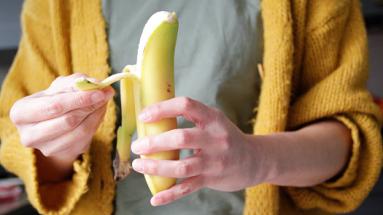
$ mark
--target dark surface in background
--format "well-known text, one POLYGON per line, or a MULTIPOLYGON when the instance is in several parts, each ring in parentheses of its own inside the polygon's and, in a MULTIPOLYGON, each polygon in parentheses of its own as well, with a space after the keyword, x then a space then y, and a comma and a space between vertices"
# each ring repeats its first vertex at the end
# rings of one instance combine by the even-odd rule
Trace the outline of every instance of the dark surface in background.
POLYGON ((11 64, 17 51, 16 49, 10 49, 6 50, 0 50, 0 66, 5 66, 3 67, 9 68, 9 67, 11 64))
MULTIPOLYGON (((383 91, 381 91, 383 83, 383 40, 383 7, 376 7, 372 0, 363 1, 363 7, 367 28, 368 26, 369 40, 371 67, 370 66, 371 76, 368 83, 369 89, 377 95, 383 97, 383 91)), ((383 177, 381 176, 376 186, 367 199, 358 210, 350 215, 383 215, 383 177)), ((16 49, 7 47, 5 50, 0 48, 0 86, 16 53, 16 49)), ((39 214, 29 205, 9 213, 8 215, 23 215, 25 214, 32 215, 39 214)), ((0 165, 0 178, 9 176, 10 174, 4 171, 4 170, 0 165)), ((0 22, 4 22, 4 19, 1 19, 0 22)), ((4 39, 0 35, 0 40, 4 39)), ((1 4, 5 2, 1 0, 1 4)), ((17 2, 22 2, 19 0, 15 1, 17 2)), ((11 0, 7 0, 5 1, 10 2, 11 0)), ((12 3, 16 2, 12 0, 12 3)), ((0 17, 7 17, 5 16, 0 16, 0 17)))
POLYGON ((26 206, 20 208, 15 210, 15 211, 12 212, 7 214, 8 215, 39 215, 37 211, 30 205, 26 205, 26 206))

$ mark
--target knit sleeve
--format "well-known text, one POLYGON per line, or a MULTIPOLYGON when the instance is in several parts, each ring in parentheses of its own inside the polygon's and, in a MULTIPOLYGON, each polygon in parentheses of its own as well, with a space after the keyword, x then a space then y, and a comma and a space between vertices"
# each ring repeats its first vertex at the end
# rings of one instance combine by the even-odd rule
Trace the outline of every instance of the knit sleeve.
POLYGON ((361 14, 359 2, 355 0, 350 1, 313 1, 310 10, 318 10, 315 16, 309 18, 305 46, 305 53, 300 86, 301 93, 293 102, 289 114, 289 129, 296 129, 310 123, 324 119, 335 119, 342 123, 350 130, 353 142, 348 162, 344 170, 335 178, 316 186, 300 188, 296 187, 284 187, 296 206, 303 209, 310 209, 315 208, 334 213, 342 213, 349 212, 357 208, 367 196, 378 179, 382 164, 382 145, 380 133, 381 115, 366 87, 367 75, 367 49, 366 34, 361 14))
POLYGON ((88 152, 73 164, 74 173, 72 178, 62 182, 43 185, 39 183, 35 152, 33 149, 27 148, 20 144, 19 136, 16 128, 11 122, 9 118, 9 111, 16 100, 47 88, 54 79, 60 75, 55 71, 59 70, 57 66, 58 62, 55 56, 52 34, 50 23, 50 15, 47 1, 42 1, 33 0, 24 2, 22 14, 22 29, 23 33, 17 54, 12 66, 3 83, 0 95, 0 136, 1 140, 0 159, 2 165, 9 171, 17 175, 24 181, 29 200, 34 207, 42 214, 67 214, 71 211, 78 200, 87 190, 87 183, 90 172, 90 160, 88 152))

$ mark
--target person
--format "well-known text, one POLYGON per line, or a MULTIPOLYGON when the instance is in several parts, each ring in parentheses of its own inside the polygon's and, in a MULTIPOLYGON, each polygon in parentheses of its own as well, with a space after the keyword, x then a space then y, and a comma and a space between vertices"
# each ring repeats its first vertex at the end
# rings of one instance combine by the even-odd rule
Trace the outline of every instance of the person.
POLYGON ((381 116, 365 86, 367 75, 367 54, 366 35, 358 0, 328 1, 265 0, 260 1, 178 1, 171 6, 161 1, 135 3, 131 1, 57 1, 27 0, 24 4, 22 16, 23 34, 18 52, 11 69, 4 82, 0 97, 1 164, 24 180, 30 202, 42 214, 163 214, 171 212, 179 214, 260 214, 315 214, 344 213, 356 209, 370 192, 379 175, 382 158, 382 145, 379 130, 381 116), (176 53, 175 78, 177 97, 146 107, 140 114, 140 120, 146 123, 169 117, 183 116, 180 128, 158 135, 136 140, 132 145, 132 151, 139 155, 173 149, 193 149, 180 161, 162 161, 136 158, 133 162, 134 173, 118 185, 113 178, 111 154, 117 120, 116 102, 112 99, 116 92, 111 87, 101 90, 81 92, 73 88, 74 78, 87 76, 102 79, 111 71, 118 72, 121 66, 133 61, 139 34, 148 15, 161 8, 174 9, 180 14, 180 30, 176 53), (176 185, 151 197, 144 184, 142 173, 182 178, 176 185), (263 68, 262 76, 256 74, 256 65, 261 58, 263 68))

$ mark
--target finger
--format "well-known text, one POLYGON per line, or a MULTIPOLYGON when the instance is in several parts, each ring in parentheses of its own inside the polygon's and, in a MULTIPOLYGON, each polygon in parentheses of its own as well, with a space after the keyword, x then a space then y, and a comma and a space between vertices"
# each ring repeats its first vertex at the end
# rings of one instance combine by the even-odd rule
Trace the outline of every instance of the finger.
POLYGON ((186 119, 194 123, 198 126, 198 125, 205 124, 211 120, 213 112, 211 108, 197 101, 187 97, 177 97, 172 99, 171 99, 154 104, 145 108, 139 115, 139 119, 145 122, 152 122, 157 121, 161 119, 182 116, 186 119))
POLYGON ((78 78, 82 78, 80 77, 87 78, 88 78, 88 76, 84 74, 78 73, 74 73, 74 74, 67 76, 60 76, 55 79, 51 84, 48 89, 47 89, 44 91, 45 93, 50 95, 55 94, 59 92, 61 93, 68 92, 73 92, 78 90, 74 88, 74 81, 78 78))
POLYGON ((203 183, 202 176, 193 176, 195 177, 191 177, 176 185, 167 190, 159 192, 151 198, 151 204, 154 206, 164 205, 172 202, 185 196, 197 191, 203 187, 203 183))
POLYGON ((56 118, 32 124, 25 125, 20 127, 24 130, 22 137, 21 135, 21 140, 24 145, 29 146, 33 146, 39 143, 48 141, 56 138, 68 132, 73 130, 90 114, 102 107, 106 102, 101 102, 84 108, 74 110, 56 118))
POLYGON ((145 137, 138 139, 132 143, 132 151, 136 154, 148 154, 162 151, 166 151, 178 149, 198 149, 209 144, 202 144, 205 142, 206 136, 205 132, 198 128, 188 128, 184 129, 176 129, 165 132, 158 135, 145 137))
POLYGON ((203 165, 202 158, 198 156, 193 156, 180 160, 175 161, 173 160, 163 160, 141 159, 135 159, 132 164, 133 167, 136 171, 144 174, 155 175, 174 178, 185 178, 198 175, 202 173, 203 169, 203 165))
POLYGON ((89 91, 83 91, 64 93, 51 96, 46 96, 34 98, 29 98, 23 99, 17 102, 13 107, 10 114, 13 122, 16 124, 23 124, 34 123, 43 121, 55 118, 64 114, 72 110, 83 108, 96 104, 103 101, 105 102, 112 98, 114 94, 113 88, 108 88, 103 90, 89 91))
POLYGON ((99 125, 102 120, 106 110, 106 106, 103 106, 89 115, 84 120, 77 128, 72 131, 65 134, 51 141, 47 142, 41 147, 39 148, 42 153, 46 156, 50 156, 60 154, 63 152, 68 151, 79 154, 83 153, 87 148, 90 140, 97 129, 99 125))

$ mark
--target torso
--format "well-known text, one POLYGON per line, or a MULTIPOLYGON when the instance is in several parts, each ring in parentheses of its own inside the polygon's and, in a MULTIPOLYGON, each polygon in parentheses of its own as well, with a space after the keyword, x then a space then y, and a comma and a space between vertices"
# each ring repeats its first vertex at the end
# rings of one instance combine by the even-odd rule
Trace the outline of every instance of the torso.
MULTIPOLYGON (((175 60, 175 88, 176 96, 187 96, 220 109, 236 124, 245 132, 251 132, 251 122, 259 91, 259 80, 255 65, 261 61, 262 47, 260 10, 258 1, 230 1, 226 0, 202 1, 162 1, 158 0, 147 2, 112 0, 103 2, 103 7, 105 18, 109 26, 108 33, 110 52, 110 63, 114 73, 119 72, 127 64, 135 64, 139 38, 143 27, 150 15, 159 10, 177 11, 180 23, 175 60)), ((244 200, 243 191, 230 193, 204 189, 169 205, 155 208, 151 206, 149 202, 151 195, 141 174, 134 173, 125 180, 117 184, 116 214, 168 214, 175 211, 179 214, 242 214, 244 200)), ((179 127, 192 127, 190 123, 180 118, 178 122, 179 127)), ((182 157, 190 155, 190 151, 182 151, 182 157)))

